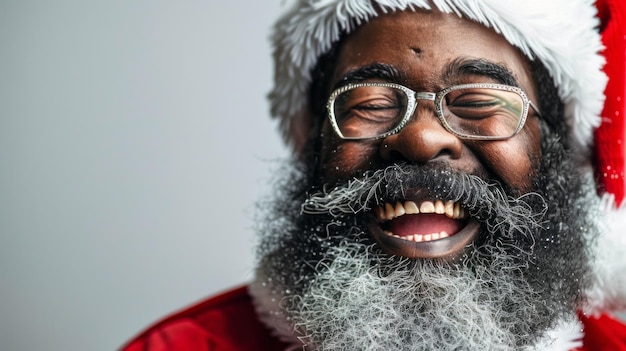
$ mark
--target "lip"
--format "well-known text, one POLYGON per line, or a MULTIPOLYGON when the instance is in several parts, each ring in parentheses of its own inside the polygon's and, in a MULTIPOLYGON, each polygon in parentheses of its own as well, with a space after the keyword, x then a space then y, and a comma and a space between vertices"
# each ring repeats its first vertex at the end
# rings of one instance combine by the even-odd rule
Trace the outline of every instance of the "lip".
POLYGON ((391 236, 384 233, 380 225, 373 214, 367 226, 370 233, 383 250, 389 254, 406 257, 411 259, 428 258, 452 258, 458 256, 464 252, 465 248, 477 238, 480 227, 480 223, 471 219, 468 220, 466 225, 453 235, 435 240, 420 242, 411 241, 391 236))

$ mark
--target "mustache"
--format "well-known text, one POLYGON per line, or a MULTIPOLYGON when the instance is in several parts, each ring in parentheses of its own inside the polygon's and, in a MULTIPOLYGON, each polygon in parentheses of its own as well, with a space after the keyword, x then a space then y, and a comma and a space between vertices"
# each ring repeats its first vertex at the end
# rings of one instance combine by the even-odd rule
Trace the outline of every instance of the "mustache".
POLYGON ((452 169, 444 164, 424 165, 395 164, 382 169, 367 171, 361 176, 339 183, 332 187, 326 184, 311 191, 301 206, 301 213, 308 215, 329 215, 333 217, 366 213, 373 208, 386 202, 393 203, 404 200, 410 194, 426 198, 457 201, 465 208, 473 219, 488 224, 486 228, 491 232, 499 231, 505 233, 522 232, 531 233, 533 229, 541 227, 542 220, 547 210, 547 204, 542 195, 536 192, 531 192, 516 196, 514 189, 506 189, 496 180, 485 180, 481 177, 452 169))

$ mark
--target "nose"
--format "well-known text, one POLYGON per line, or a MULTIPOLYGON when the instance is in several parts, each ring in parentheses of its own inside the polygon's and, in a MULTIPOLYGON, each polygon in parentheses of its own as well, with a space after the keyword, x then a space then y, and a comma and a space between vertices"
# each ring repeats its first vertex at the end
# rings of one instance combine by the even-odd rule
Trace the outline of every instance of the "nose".
POLYGON ((387 161, 403 161, 419 163, 423 164, 432 160, 445 158, 456 159, 460 159, 463 148, 463 143, 459 138, 445 129, 436 116, 434 111, 432 103, 425 102, 421 102, 416 109, 410 121, 399 132, 384 139, 380 146, 380 153, 382 158, 387 161))

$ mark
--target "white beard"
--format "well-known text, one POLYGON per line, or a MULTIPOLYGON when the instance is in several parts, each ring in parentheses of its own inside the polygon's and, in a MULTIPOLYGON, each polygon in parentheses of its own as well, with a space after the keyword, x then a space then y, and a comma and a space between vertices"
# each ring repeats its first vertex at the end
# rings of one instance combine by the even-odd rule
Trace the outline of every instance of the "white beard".
MULTIPOLYGON (((515 305, 525 309, 526 318, 533 318, 532 292, 519 291, 520 281, 508 274, 509 270, 475 273, 464 268, 452 269, 430 261, 411 267, 403 260, 385 269, 388 273, 383 273, 380 268, 373 268, 369 259, 373 253, 365 245, 352 243, 332 248, 330 255, 335 257, 303 294, 293 296, 264 279, 262 265, 257 275, 258 280, 249 288, 256 301, 259 314, 278 334, 282 340, 290 342, 294 350, 301 349, 334 350, 537 350, 569 350, 580 345, 581 328, 574 314, 564 316, 539 340, 527 340, 531 343, 522 347, 516 345, 521 337, 511 325, 503 324, 502 313, 506 313, 503 305, 515 300, 515 305)), ((518 319, 525 312, 515 311, 508 323, 521 323, 518 319)))

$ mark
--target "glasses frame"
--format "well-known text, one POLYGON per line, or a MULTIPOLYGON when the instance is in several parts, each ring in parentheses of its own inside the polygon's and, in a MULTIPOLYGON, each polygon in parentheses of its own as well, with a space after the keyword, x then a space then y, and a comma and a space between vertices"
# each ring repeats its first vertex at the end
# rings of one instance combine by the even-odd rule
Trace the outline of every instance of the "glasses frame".
POLYGON ((381 139, 397 133, 403 129, 413 115, 418 104, 416 100, 428 100, 434 102, 435 114, 442 125, 447 131, 461 139, 480 140, 505 140, 511 138, 519 133, 522 129, 526 121, 529 109, 532 108, 539 117, 541 116, 539 110, 535 105, 527 96, 521 88, 509 85, 490 83, 475 83, 450 86, 436 93, 430 92, 417 92, 400 84, 384 82, 366 82, 362 83, 352 83, 338 88, 333 91, 329 97, 327 104, 328 118, 335 132, 341 139, 348 140, 372 140, 381 139), (521 97, 523 105, 520 119, 517 127, 511 135, 507 136, 481 136, 459 133, 452 129, 446 120, 443 115, 443 97, 451 91, 470 88, 487 88, 513 92, 517 94, 521 97), (349 90, 360 87, 368 87, 366 86, 379 87, 386 87, 398 89, 404 92, 408 102, 405 114, 397 126, 390 131, 374 137, 346 137, 340 130, 335 117, 334 106, 337 97, 341 94, 349 90))

